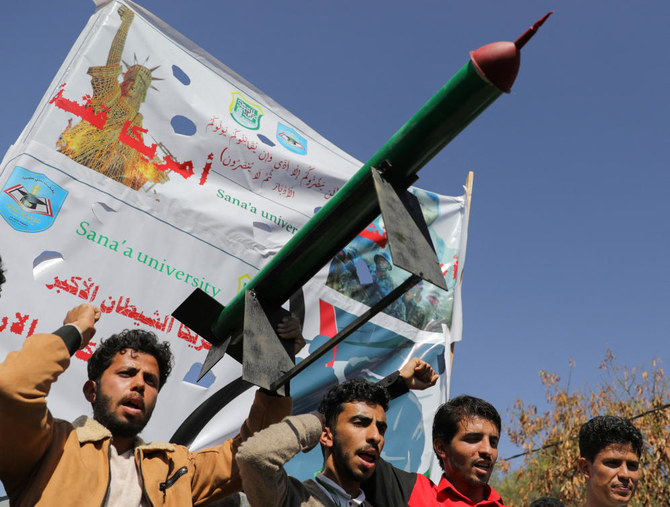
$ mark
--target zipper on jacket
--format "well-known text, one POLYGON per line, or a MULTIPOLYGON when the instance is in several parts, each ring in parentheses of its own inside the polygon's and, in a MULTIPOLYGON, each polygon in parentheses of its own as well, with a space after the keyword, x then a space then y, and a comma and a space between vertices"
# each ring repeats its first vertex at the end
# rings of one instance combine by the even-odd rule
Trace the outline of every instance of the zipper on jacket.
POLYGON ((163 493, 165 499, 166 494, 166 490, 173 485, 177 480, 188 472, 187 466, 183 466, 174 473, 172 477, 168 478, 165 482, 159 484, 159 488, 163 493))

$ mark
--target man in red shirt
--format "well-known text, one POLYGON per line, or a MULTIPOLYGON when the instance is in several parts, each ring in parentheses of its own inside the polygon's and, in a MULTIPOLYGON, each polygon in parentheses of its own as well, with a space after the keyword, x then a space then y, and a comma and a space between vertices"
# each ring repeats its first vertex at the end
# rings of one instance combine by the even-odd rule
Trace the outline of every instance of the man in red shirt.
POLYGON ((371 479, 363 485, 366 496, 373 505, 385 505, 417 507, 443 506, 456 507, 504 507, 500 495, 488 485, 498 453, 497 448, 500 436, 501 419, 496 409, 488 402, 471 396, 461 395, 449 401, 438 408, 433 421, 433 447, 443 470, 442 478, 437 485, 423 475, 401 471, 381 459, 371 479))

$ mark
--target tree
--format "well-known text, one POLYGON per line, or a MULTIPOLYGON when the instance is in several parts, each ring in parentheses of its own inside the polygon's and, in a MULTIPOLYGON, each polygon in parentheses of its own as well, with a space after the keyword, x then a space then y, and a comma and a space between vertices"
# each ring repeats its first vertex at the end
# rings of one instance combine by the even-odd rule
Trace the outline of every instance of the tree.
MULTIPOLYGON (((536 498, 547 495, 560 499, 567 505, 581 505, 584 500, 584 480, 577 466, 579 455, 577 436, 581 425, 594 416, 611 414, 630 419, 641 431, 646 441, 641 460, 641 475, 637 491, 630 506, 670 506, 670 383, 665 376, 659 360, 654 360, 650 369, 632 368, 616 363, 614 355, 608 350, 600 369, 602 373, 600 384, 594 389, 571 392, 569 384, 563 385, 557 375, 540 370, 540 378, 545 387, 549 409, 541 415, 536 407, 519 399, 515 402, 508 434, 513 443, 523 447, 526 452, 523 463, 517 470, 511 470, 510 460, 502 460, 502 473, 496 476, 494 485, 508 504, 516 507, 527 505, 536 498)), ((572 360, 569 367, 574 368, 572 360)))

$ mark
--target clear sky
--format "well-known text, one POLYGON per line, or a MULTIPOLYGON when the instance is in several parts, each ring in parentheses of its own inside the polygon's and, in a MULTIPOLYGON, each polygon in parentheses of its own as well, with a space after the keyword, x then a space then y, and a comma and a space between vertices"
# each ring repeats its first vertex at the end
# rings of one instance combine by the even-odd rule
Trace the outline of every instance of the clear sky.
MULTIPOLYGON (((670 67, 670 2, 604 0, 440 1, 280 1, 145 0, 138 2, 201 46, 344 150, 364 162, 467 61, 469 51, 496 40, 513 40, 550 9, 556 12, 523 51, 520 73, 511 93, 500 98, 420 172, 417 186, 443 194, 460 194, 468 170, 476 172, 464 286, 464 339, 456 347, 451 394, 470 393, 492 401, 504 415, 517 398, 543 405, 544 395, 537 372, 544 368, 567 378, 571 357, 576 363, 571 385, 595 384, 600 379, 597 367, 609 347, 620 360, 631 366, 670 357, 670 240, 668 236, 670 173, 670 67)), ((95 6, 88 0, 27 0, 7 4, 3 10, 1 40, 0 150, 4 152, 20 133, 95 6)), ((503 441, 501 455, 511 455, 518 450, 503 441)))

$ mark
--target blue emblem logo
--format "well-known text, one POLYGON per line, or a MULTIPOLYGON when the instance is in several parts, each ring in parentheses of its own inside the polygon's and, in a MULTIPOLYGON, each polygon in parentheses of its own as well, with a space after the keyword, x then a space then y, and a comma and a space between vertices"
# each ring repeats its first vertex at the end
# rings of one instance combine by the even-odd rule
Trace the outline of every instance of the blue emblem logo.
POLYGON ((43 174, 30 171, 17 165, 0 193, 0 214, 13 229, 22 232, 41 232, 49 228, 54 222, 68 194, 69 193, 43 174))
POLYGON ((279 143, 290 151, 297 154, 304 155, 307 153, 307 140, 294 129, 281 123, 278 123, 277 132, 277 139, 279 143))

